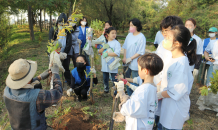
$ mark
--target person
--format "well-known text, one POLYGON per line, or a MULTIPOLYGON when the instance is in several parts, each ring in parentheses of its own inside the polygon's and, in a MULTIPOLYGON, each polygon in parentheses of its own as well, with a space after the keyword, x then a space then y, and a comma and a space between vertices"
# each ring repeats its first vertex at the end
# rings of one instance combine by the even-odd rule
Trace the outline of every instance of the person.
POLYGON ((63 60, 67 58, 67 54, 65 53, 60 52, 62 47, 62 44, 60 43, 57 42, 59 41, 55 41, 53 44, 53 45, 58 47, 57 48, 55 51, 51 52, 50 57, 49 69, 50 69, 53 63, 57 63, 58 66, 60 71, 62 71, 64 74, 65 71, 64 66, 63 68, 61 60, 63 60))
POLYGON ((190 70, 193 71, 193 75, 195 78, 198 74, 198 71, 201 63, 203 51, 203 43, 200 37, 198 37, 195 33, 194 35, 194 30, 196 27, 196 20, 192 18, 188 18, 190 19, 187 19, 185 23, 185 28, 186 26, 189 30, 191 34, 192 38, 194 38, 196 40, 197 44, 197 48, 196 52, 197 56, 197 60, 195 64, 196 65, 190 66, 190 70))
POLYGON ((161 31, 158 31, 156 34, 154 44, 155 47, 157 48, 160 43, 164 40, 164 38, 161 31))
POLYGON ((75 20, 72 20, 72 19, 70 16, 68 20, 69 22, 69 26, 73 27, 72 28, 71 32, 72 40, 72 45, 71 49, 68 54, 69 55, 68 57, 68 61, 70 65, 70 59, 72 59, 74 67, 75 69, 76 65, 76 59, 79 54, 79 43, 81 44, 82 41, 79 39, 78 40, 79 32, 79 27, 76 26, 75 20))
POLYGON ((124 116, 125 116, 126 124, 125 130, 152 130, 154 122, 155 116, 155 111, 157 108, 157 89, 153 81, 154 76, 158 74, 163 68, 163 63, 162 59, 156 54, 154 53, 150 53, 142 56, 138 59, 138 71, 140 78, 144 80, 144 81, 132 94, 130 99, 127 98, 130 96, 125 95, 125 94, 124 90, 120 91, 120 88, 124 88, 124 84, 122 81, 118 83, 116 83, 117 85, 118 94, 117 94, 120 98, 121 102, 119 106, 120 108, 120 112, 116 112, 115 114, 117 118, 114 118, 115 121, 122 121, 119 119, 125 119, 123 118, 118 118, 124 116))
POLYGON ((96 71, 95 69, 90 67, 85 56, 83 55, 79 55, 76 60, 76 64, 77 64, 75 68, 71 71, 71 90, 70 88, 67 92, 68 97, 72 91, 73 90, 78 97, 78 101, 81 102, 83 100, 87 100, 87 93, 90 87, 90 79, 89 75, 87 78, 87 74, 88 76, 91 72, 93 75, 93 83, 96 84, 98 83, 98 80, 96 76, 96 71))
MULTIPOLYGON (((142 30, 142 26, 140 21, 137 19, 135 18, 129 21, 130 28, 129 29, 130 33, 128 34, 122 47, 124 50, 124 56, 122 60, 124 64, 128 64, 128 67, 126 72, 125 75, 126 78, 130 78, 130 77, 132 73, 132 78, 137 77, 138 75, 138 71, 137 60, 140 56, 145 54, 146 40, 145 36, 140 32, 142 30)), ((127 92, 130 97, 133 92, 128 86, 127 86, 127 92)))
POLYGON ((58 29, 58 23, 57 22, 50 28, 49 33, 49 40, 51 43, 53 39, 53 42, 57 37, 56 31, 57 33, 58 29))
POLYGON ((106 35, 105 32, 109 27, 112 27, 112 22, 110 21, 106 21, 105 24, 104 30, 102 34, 105 35, 106 35))
POLYGON ((53 104, 55 104, 61 99, 63 91, 62 89, 62 85, 59 74, 59 68, 56 63, 51 67, 51 71, 53 79, 53 90, 44 90, 39 88, 35 88, 37 82, 46 79, 49 75, 49 70, 47 70, 34 79, 33 77, 37 70, 37 62, 24 59, 15 60, 10 66, 8 70, 9 74, 6 80, 6 86, 4 90, 4 95, 3 95, 6 108, 8 112, 11 128, 15 130, 22 129, 46 130, 47 127, 45 113, 45 109, 49 107, 53 104))
MULTIPOLYGON (((86 29, 89 28, 88 25, 87 18, 85 17, 82 18, 84 19, 80 19, 79 24, 79 33, 78 40, 79 38, 82 42, 80 46, 80 54, 82 54, 82 50, 83 48, 86 43, 86 29)), ((86 63, 90 64, 89 55, 85 54, 87 53, 85 51, 84 53, 88 62, 86 63)))
MULTIPOLYGON (((181 18, 176 16, 166 16, 162 21, 160 25, 160 28, 164 37, 164 39, 168 36, 167 35, 171 28, 176 25, 183 25, 183 22, 181 18)), ((159 56, 160 56, 164 63, 164 67, 169 63, 172 57, 172 53, 169 50, 165 49, 163 44, 165 43, 165 39, 159 45, 155 53, 159 56)), ((158 101, 158 109, 155 113, 155 122, 158 130, 162 130, 162 126, 159 122, 160 114, 161 101, 158 101)), ((154 81, 158 82, 157 83, 156 85, 157 85, 158 92, 163 90, 166 86, 161 86, 162 74, 162 72, 159 73, 159 74, 154 77, 154 81)))
MULTIPOLYGON (((66 24, 67 20, 67 16, 63 13, 61 13, 60 16, 59 16, 57 21, 58 29, 55 33, 53 41, 54 40, 58 39, 58 43, 61 43, 62 45, 61 51, 59 52, 63 52, 67 54, 70 52, 72 44, 72 38, 71 34, 66 28, 65 33, 66 34, 63 34, 59 35, 62 30, 63 28, 64 30, 64 24, 66 24)), ((69 55, 67 55, 67 58, 63 60, 62 64, 65 70, 64 75, 66 81, 65 82, 69 85, 71 84, 69 65, 68 58, 69 60, 69 55)))
MULTIPOLYGON (((209 38, 204 39, 203 42, 203 55, 206 48, 208 45, 208 44, 213 43, 218 39, 217 37, 216 39, 217 32, 217 28, 215 27, 211 27, 208 32, 209 38)), ((206 79, 204 78, 206 74, 207 75, 208 70, 211 64, 212 64, 209 60, 208 62, 207 60, 206 65, 204 70, 202 70, 203 76, 203 80, 202 78, 203 81, 206 79)), ((210 52, 209 56, 211 54, 210 52)))
POLYGON ((165 43, 164 48, 172 52, 172 57, 169 63, 164 67, 163 71, 163 75, 161 83, 161 86, 168 86, 164 90, 157 93, 158 100, 162 100, 161 104, 160 115, 160 123, 162 124, 163 130, 182 130, 184 123, 189 111, 190 107, 190 100, 189 96, 193 83, 193 77, 191 72, 189 69, 189 65, 193 65, 196 60, 196 48, 197 44, 195 39, 191 37, 188 29, 183 25, 176 25, 168 32, 165 43))
POLYGON ((101 63, 102 67, 101 70, 103 73, 104 90, 105 93, 108 93, 109 91, 109 74, 111 74, 112 81, 118 81, 115 78, 115 77, 118 72, 118 68, 115 68, 111 70, 108 63, 106 63, 106 59, 105 58, 109 56, 112 57, 119 57, 120 55, 121 46, 119 42, 115 39, 116 37, 116 35, 117 31, 115 27, 111 27, 107 29, 105 33, 107 34, 107 43, 102 45, 104 46, 100 49, 99 49, 98 53, 101 54, 102 54, 101 57, 101 63), (114 51, 112 52, 108 52, 105 50, 109 48, 110 48, 114 51))

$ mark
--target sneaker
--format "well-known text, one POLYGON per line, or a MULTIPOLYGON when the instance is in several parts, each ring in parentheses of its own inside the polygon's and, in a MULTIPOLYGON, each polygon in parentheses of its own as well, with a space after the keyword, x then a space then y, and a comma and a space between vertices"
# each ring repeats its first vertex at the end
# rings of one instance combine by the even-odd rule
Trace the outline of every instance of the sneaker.
POLYGON ((54 107, 55 107, 58 105, 56 104, 51 105, 54 107))

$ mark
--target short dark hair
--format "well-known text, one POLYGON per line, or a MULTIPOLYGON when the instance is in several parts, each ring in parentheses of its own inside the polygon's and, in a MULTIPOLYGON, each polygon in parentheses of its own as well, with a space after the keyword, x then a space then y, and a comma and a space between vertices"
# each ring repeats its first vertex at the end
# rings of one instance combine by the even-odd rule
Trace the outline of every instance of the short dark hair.
POLYGON ((179 24, 183 25, 184 25, 184 24, 181 18, 177 16, 167 16, 167 17, 163 19, 160 25, 160 30, 162 30, 162 28, 166 28, 171 27, 171 28, 176 25, 181 25, 179 24))
POLYGON ((82 17, 84 18, 80 19, 79 24, 80 27, 81 25, 81 21, 84 19, 86 19, 86 25, 84 26, 88 27, 88 22, 86 17, 82 17))
POLYGON ((105 24, 107 23, 111 26, 112 26, 112 22, 110 21, 106 21, 105 24))
POLYGON ((137 31, 140 32, 142 29, 141 21, 139 19, 135 18, 133 19, 132 19, 128 22, 130 23, 131 21, 133 25, 137 27, 137 31))
POLYGON ((85 55, 79 54, 81 55, 78 55, 76 59, 79 57, 82 57, 86 63, 86 66, 90 66, 87 60, 85 55))
POLYGON ((149 53, 147 54, 142 55, 144 56, 139 57, 138 61, 138 65, 142 68, 140 69, 145 69, 149 70, 150 74, 150 76, 154 76, 158 74, 158 73, 162 71, 163 67, 163 62, 162 60, 157 54, 153 53, 149 53))

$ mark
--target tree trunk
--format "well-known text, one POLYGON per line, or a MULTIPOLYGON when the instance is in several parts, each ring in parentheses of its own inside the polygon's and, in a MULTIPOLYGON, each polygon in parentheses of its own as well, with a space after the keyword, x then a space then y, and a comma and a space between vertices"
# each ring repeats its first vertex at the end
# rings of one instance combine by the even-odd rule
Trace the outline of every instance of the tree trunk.
POLYGON ((21 26, 22 24, 22 11, 21 14, 21 21, 20 19, 21 22, 21 26))
POLYGON ((30 36, 30 40, 33 40, 31 41, 35 40, 33 27, 32 14, 31 7, 29 4, 28 9, 28 20, 29 24, 30 36))
POLYGON ((68 12, 69 16, 71 16, 72 12, 72 8, 73 4, 71 0, 70 0, 70 4, 69 13, 68 12))
POLYGON ((41 23, 42 19, 41 21, 42 18, 41 15, 42 9, 40 9, 40 17, 39 22, 40 32, 42 32, 42 27, 41 23))
POLYGON ((52 26, 52 12, 50 10, 50 29, 52 26))

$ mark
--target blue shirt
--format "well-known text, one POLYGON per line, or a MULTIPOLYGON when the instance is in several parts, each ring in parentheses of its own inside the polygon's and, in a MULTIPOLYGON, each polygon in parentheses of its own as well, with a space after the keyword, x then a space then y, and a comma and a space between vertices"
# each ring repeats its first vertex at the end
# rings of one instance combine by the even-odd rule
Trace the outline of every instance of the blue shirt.
MULTIPOLYGON (((110 49, 111 47, 116 55, 117 53, 118 58, 120 55, 121 47, 120 43, 116 40, 114 38, 114 40, 107 43, 108 45, 109 43, 110 49)), ((118 68, 113 70, 110 70, 108 66, 108 65, 103 57, 103 54, 101 57, 101 62, 102 66, 101 71, 104 72, 114 73, 118 73, 118 68)))
MULTIPOLYGON (((146 44, 146 40, 145 36, 141 33, 135 36, 134 37, 133 33, 129 33, 126 38, 123 46, 121 47, 125 49, 126 49, 126 59, 131 57, 136 54, 144 55, 145 53, 146 44)), ((133 59, 129 65, 129 68, 132 70, 138 71, 136 70, 138 70, 138 66, 137 61, 139 57, 138 57, 134 59, 133 59)))
POLYGON ((159 45, 162 41, 163 39, 164 41, 164 38, 161 32, 162 31, 158 31, 156 34, 154 44, 158 44, 159 45))
POLYGON ((85 27, 84 33, 83 34, 82 28, 83 27, 79 26, 79 34, 78 39, 80 39, 82 41, 81 46, 81 48, 83 48, 86 42, 86 29, 90 27, 85 27))

